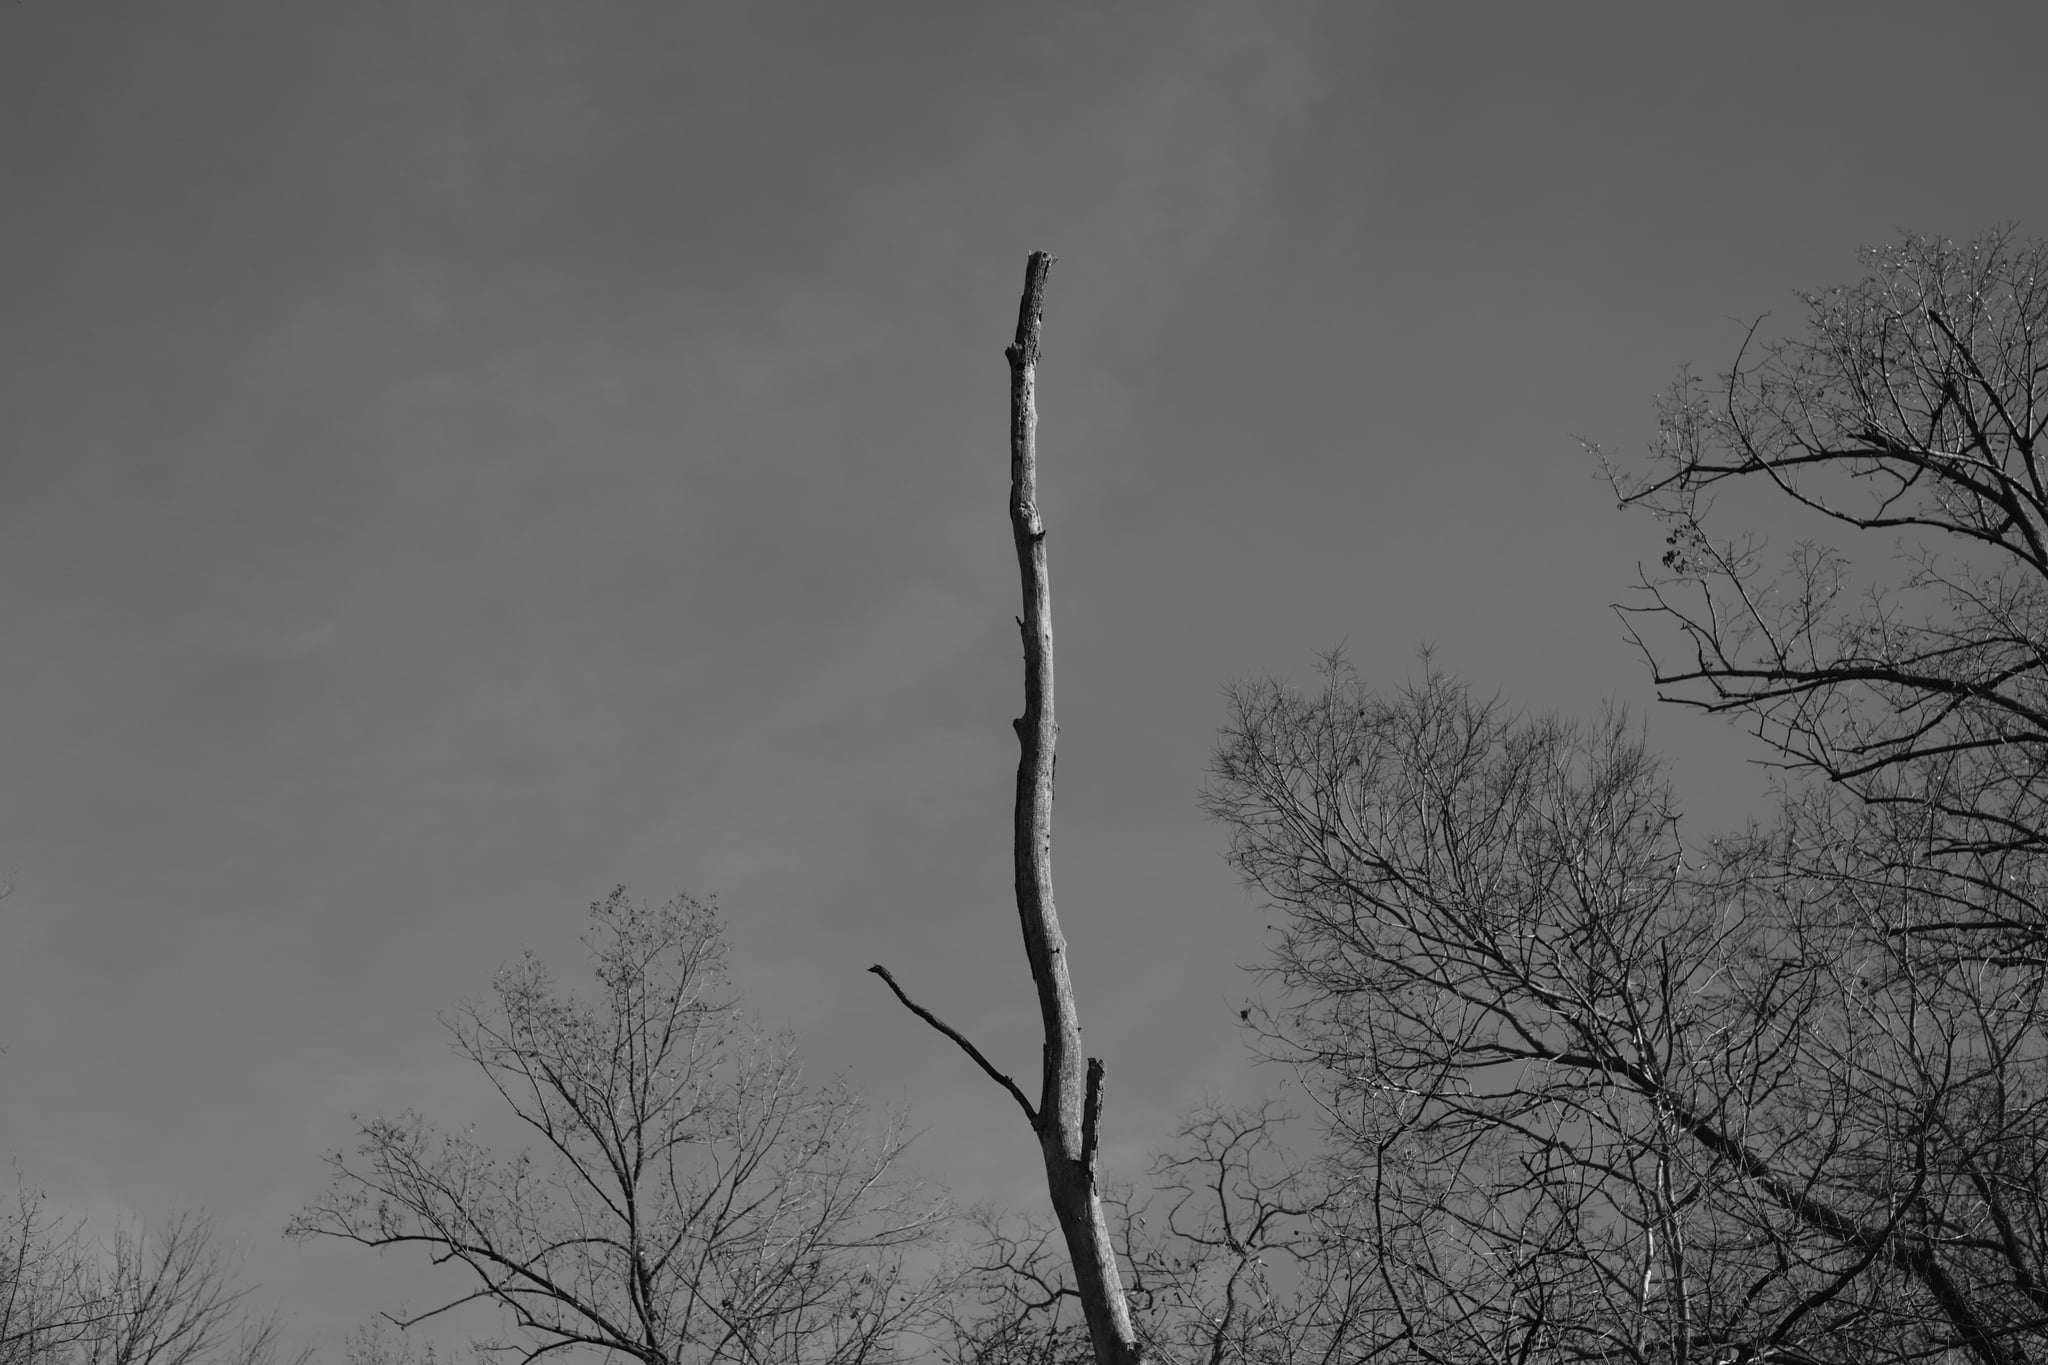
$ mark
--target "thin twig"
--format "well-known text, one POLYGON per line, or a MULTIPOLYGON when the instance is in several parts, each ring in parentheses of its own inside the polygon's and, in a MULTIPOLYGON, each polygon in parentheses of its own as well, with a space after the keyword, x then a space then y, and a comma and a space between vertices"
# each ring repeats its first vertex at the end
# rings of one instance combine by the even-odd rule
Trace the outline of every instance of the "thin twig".
POLYGON ((879 963, 867 969, 882 979, 908 1009, 958 1045, 990 1077, 1010 1093, 1020 1106, 1036 1131, 1038 1121, 1036 1110, 1013 1080, 997 1069, 971 1041, 930 1011, 911 1000, 887 968, 879 963))

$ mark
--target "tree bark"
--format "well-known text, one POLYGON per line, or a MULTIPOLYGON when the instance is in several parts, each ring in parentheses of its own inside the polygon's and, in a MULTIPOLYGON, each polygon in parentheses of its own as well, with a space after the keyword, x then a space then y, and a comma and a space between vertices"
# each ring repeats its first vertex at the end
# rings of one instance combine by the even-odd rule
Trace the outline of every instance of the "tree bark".
POLYGON ((1111 1239, 1095 1182, 1096 1131, 1100 1116, 1102 1062, 1084 1058, 1065 945, 1056 914, 1051 871, 1051 829, 1057 733, 1054 704, 1054 658, 1044 521, 1037 504, 1036 377, 1046 276, 1053 258, 1042 251, 1029 255, 1015 339, 1006 352, 1011 371, 1010 519, 1020 572, 1023 613, 1019 620, 1025 660, 1025 709, 1014 724, 1020 743, 1014 814, 1014 885, 1024 944, 1039 998, 1044 1036, 1042 1089, 1036 1124, 1052 1201, 1070 1252, 1076 1282, 1099 1365, 1129 1365, 1142 1359, 1133 1331, 1111 1239))
POLYGON ((1054 257, 1035 251, 1028 258, 1015 338, 1006 352, 1011 371, 1010 519, 1020 572, 1023 612, 1019 618, 1025 661, 1025 713, 1013 722, 1020 744, 1014 814, 1014 889, 1026 952, 1039 1000, 1044 1035, 1041 1089, 1036 1107, 963 1036, 911 1001, 883 966, 873 967, 904 1004, 961 1047, 980 1067, 1018 1100, 1039 1139, 1052 1203, 1069 1251, 1074 1277, 1098 1365, 1144 1365, 1121 1283, 1117 1258, 1096 1183, 1097 1132, 1101 1111, 1103 1066, 1100 1059, 1084 1058, 1065 945, 1056 914, 1051 875, 1051 829, 1056 743, 1053 650, 1044 522, 1037 504, 1036 375, 1046 277, 1054 257))

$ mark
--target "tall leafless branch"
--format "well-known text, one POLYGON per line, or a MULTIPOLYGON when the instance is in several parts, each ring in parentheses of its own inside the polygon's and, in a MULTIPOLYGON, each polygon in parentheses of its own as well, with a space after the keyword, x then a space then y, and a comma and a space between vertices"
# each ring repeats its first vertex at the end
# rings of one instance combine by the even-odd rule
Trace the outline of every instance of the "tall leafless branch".
MULTIPOLYGON (((1064 938, 1056 914, 1051 871, 1051 828, 1057 731, 1054 703, 1054 660, 1045 525, 1038 501, 1036 369, 1040 353, 1045 283, 1054 257, 1038 251, 1029 256, 1014 340, 1006 351, 1011 373, 1009 515, 1021 582, 1022 612, 1018 619, 1025 662, 1025 708, 1014 724, 1019 743, 1013 830, 1014 889, 1026 954, 1039 1002, 1043 1034, 1040 1099, 1035 1106, 1025 1105, 1040 1145, 1051 1201, 1072 1260, 1077 1291, 1098 1365, 1134 1365, 1144 1358, 1133 1327, 1096 1178, 1095 1159, 1102 1063, 1084 1057, 1064 938)), ((967 1040, 920 1009, 921 1016, 964 1049, 990 1075, 1007 1082, 967 1040)))

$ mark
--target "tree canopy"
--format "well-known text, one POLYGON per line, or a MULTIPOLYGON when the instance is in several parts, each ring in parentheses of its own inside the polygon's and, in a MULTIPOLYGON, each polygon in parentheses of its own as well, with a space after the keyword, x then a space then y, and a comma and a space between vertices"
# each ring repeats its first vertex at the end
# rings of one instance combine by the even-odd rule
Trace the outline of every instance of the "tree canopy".
POLYGON ((542 1149, 502 1155, 468 1134, 440 1132, 416 1112, 364 1121, 356 1154, 333 1154, 330 1187, 292 1222, 293 1235, 334 1237, 372 1247, 411 1247, 469 1272, 470 1287, 399 1323, 401 1327, 476 1300, 499 1307, 506 1330, 483 1349, 524 1362, 579 1347, 620 1353, 648 1365, 769 1361, 866 1365, 915 1357, 916 1333, 931 1322, 942 1283, 906 1260, 941 1227, 945 1207, 897 1172, 907 1137, 899 1121, 874 1122, 843 1083, 809 1084, 791 1037, 762 1035, 738 1008, 725 976, 723 934, 713 906, 687 897, 645 907, 621 889, 591 907, 587 945, 596 988, 594 1001, 565 993, 546 964, 530 953, 494 976, 492 1005, 467 1004, 447 1022, 453 1039, 542 1149))
POLYGON ((1665 523, 1668 549, 1625 613, 1666 699, 1744 719, 1782 758, 1860 801, 1918 810, 1926 835, 1900 848, 1953 912, 1916 927, 1916 932, 1973 934, 1997 952, 2048 962, 2048 917, 2038 856, 2048 841, 2048 466, 2048 242, 2023 242, 2006 229, 1965 244, 1921 236, 1865 251, 1865 276, 1853 285, 1803 294, 1805 328, 1767 339, 1755 328, 1732 368, 1714 384, 1683 375, 1660 401, 1653 459, 1646 473, 1608 466, 1617 495, 1665 523), (1804 516, 1810 534, 1782 547, 1741 522, 1741 493, 1804 516))

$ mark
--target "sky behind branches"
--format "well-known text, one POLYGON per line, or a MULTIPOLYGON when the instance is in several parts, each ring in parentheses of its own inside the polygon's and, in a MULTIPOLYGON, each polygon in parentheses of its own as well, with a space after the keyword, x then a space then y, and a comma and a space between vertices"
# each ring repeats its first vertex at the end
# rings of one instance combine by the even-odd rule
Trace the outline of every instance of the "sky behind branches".
POLYGON ((1608 606, 1663 545, 1652 523, 1617 513, 1572 434, 1636 454, 1651 432, 1651 397, 1681 366, 1724 367, 1752 317, 1857 274, 1856 247, 1912 231, 2048 233, 2037 66, 2048 24, 2036 6, 1149 7, 697 6, 472 0, 92 5, 20 0, 0 9, 0 847, 16 889, 0 916, 0 1150, 69 1208, 212 1212, 299 1340, 325 1346, 420 1281, 414 1265, 278 1237, 363 1115, 416 1106, 451 1124, 489 1112, 434 1021, 526 945, 573 965, 585 905, 622 881, 647 898, 717 893, 751 1005, 880 1102, 914 1106, 923 1168, 964 1197, 1040 1202, 1035 1149, 1006 1098, 863 973, 876 960, 1013 1072, 1034 1066, 1036 1018, 1008 889, 1018 590, 1006 523, 1005 361, 1026 251, 1051 250, 1040 425, 1063 724, 1055 874, 1089 1045, 1109 1062, 1108 1165, 1128 1177, 1199 1096, 1262 1091, 1234 1029, 1263 926, 1194 803, 1228 681, 1269 671, 1300 676, 1339 641, 1370 681, 1398 684, 1427 640, 1444 667, 1528 706, 1589 714, 1608 696, 1638 709, 1702 822, 1740 819, 1763 782, 1731 731, 1656 708, 1608 606))

